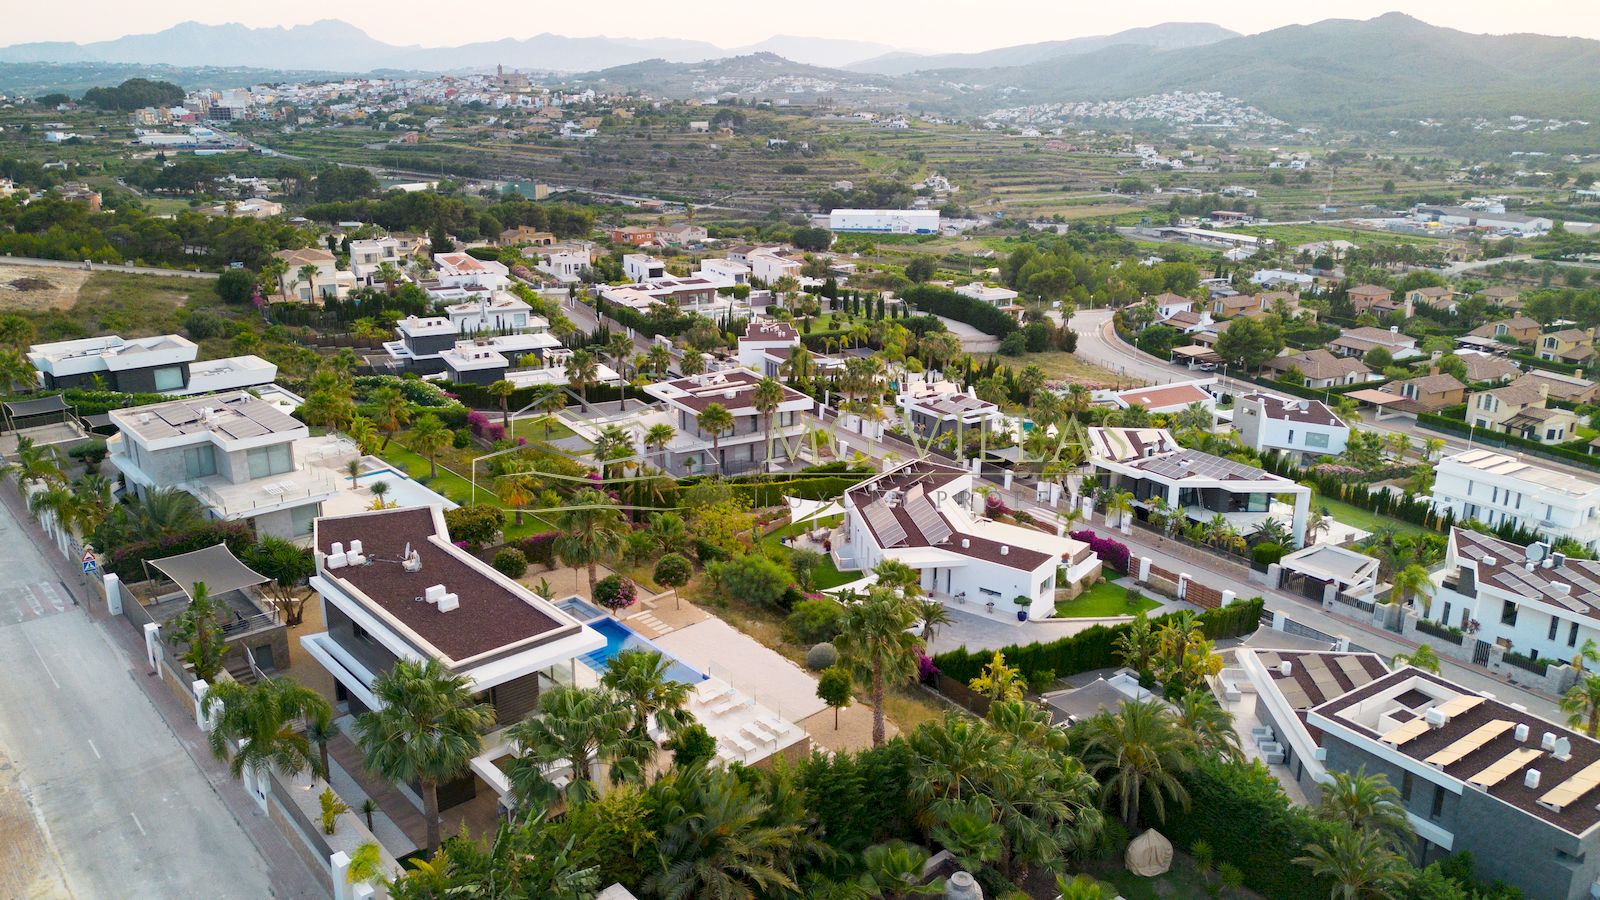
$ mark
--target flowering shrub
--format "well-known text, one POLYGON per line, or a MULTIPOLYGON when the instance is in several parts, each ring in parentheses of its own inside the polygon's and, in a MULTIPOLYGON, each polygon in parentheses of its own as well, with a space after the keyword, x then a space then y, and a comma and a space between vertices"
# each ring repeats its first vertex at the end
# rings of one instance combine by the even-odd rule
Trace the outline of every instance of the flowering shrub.
POLYGON ((468 413, 466 420, 468 427, 475 436, 483 436, 486 428, 490 425, 490 421, 484 413, 477 411, 472 411, 468 413))
POLYGON ((604 607, 614 612, 632 605, 636 600, 636 586, 632 580, 619 575, 610 575, 596 582, 593 598, 604 607))
POLYGON ((497 442, 504 439, 506 432, 504 426, 498 423, 489 423, 483 429, 481 436, 485 437, 492 442, 497 442))
POLYGON ((918 678, 922 683, 932 685, 936 683, 940 670, 932 658, 922 652, 918 654, 918 678))
POLYGON ((1097 556, 1103 563, 1120 572, 1127 573, 1129 569, 1130 551, 1125 544, 1109 538, 1102 538, 1093 531, 1086 529, 1070 533, 1071 538, 1088 543, 1097 556))
POLYGON ((536 563, 549 567, 553 566, 555 561, 555 542, 559 536, 558 532, 551 531, 529 535, 520 540, 517 545, 530 564, 536 563))
POLYGON ((1011 511, 1000 496, 994 493, 991 493, 985 497, 985 513, 990 517, 1005 515, 1009 514, 1011 511))

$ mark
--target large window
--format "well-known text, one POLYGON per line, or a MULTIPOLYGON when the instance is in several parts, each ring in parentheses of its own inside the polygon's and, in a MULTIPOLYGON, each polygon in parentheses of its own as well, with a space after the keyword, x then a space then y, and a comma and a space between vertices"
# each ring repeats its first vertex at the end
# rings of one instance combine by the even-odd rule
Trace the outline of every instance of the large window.
POLYGON ((1324 449, 1329 447, 1329 435, 1325 433, 1309 432, 1305 435, 1305 443, 1308 448, 1317 448, 1324 449))
POLYGON ((289 444, 284 443, 248 450, 248 461, 250 478, 255 479, 284 473, 292 470, 292 452, 289 444))
POLYGON ((164 392, 180 390, 184 387, 184 379, 182 366, 170 366, 156 369, 153 372, 154 388, 156 392, 164 392))
POLYGON ((186 478, 191 479, 213 476, 217 474, 214 446, 210 444, 205 444, 184 449, 185 472, 186 478))
POLYGON ((315 521, 319 514, 321 504, 310 504, 293 508, 290 512, 292 532, 295 536, 303 536, 311 533, 315 521))

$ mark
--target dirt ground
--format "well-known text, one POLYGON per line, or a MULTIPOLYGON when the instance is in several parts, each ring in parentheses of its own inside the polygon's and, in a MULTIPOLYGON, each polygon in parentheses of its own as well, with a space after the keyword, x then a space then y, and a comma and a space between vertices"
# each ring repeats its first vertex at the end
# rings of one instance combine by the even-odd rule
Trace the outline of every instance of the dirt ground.
POLYGON ((82 269, 9 265, 0 268, 0 311, 26 311, 39 312, 51 309, 70 309, 77 300, 81 288, 93 273, 82 269))
POLYGON ((4 752, 0 749, 0 896, 39 900, 70 897, 54 852, 28 799, 18 771, 4 752))

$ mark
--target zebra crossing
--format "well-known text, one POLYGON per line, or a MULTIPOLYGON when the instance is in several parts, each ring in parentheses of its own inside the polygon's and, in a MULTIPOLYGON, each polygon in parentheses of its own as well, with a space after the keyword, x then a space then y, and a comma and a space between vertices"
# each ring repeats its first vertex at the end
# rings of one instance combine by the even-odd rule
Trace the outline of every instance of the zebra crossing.
POLYGON ((14 624, 66 612, 74 603, 61 587, 50 582, 34 582, 0 586, 0 625, 14 624))

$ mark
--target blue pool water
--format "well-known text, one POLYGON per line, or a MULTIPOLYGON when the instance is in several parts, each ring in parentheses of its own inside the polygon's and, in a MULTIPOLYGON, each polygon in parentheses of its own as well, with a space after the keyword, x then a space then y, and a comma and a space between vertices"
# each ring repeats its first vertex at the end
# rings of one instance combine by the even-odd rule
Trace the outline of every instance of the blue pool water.
POLYGON ((609 668, 609 661, 625 649, 653 650, 661 653, 669 661, 668 676, 674 680, 688 684, 695 684, 706 679, 706 676, 657 647, 617 620, 608 615, 586 623, 606 639, 605 646, 582 656, 579 660, 597 672, 603 673, 609 668))

